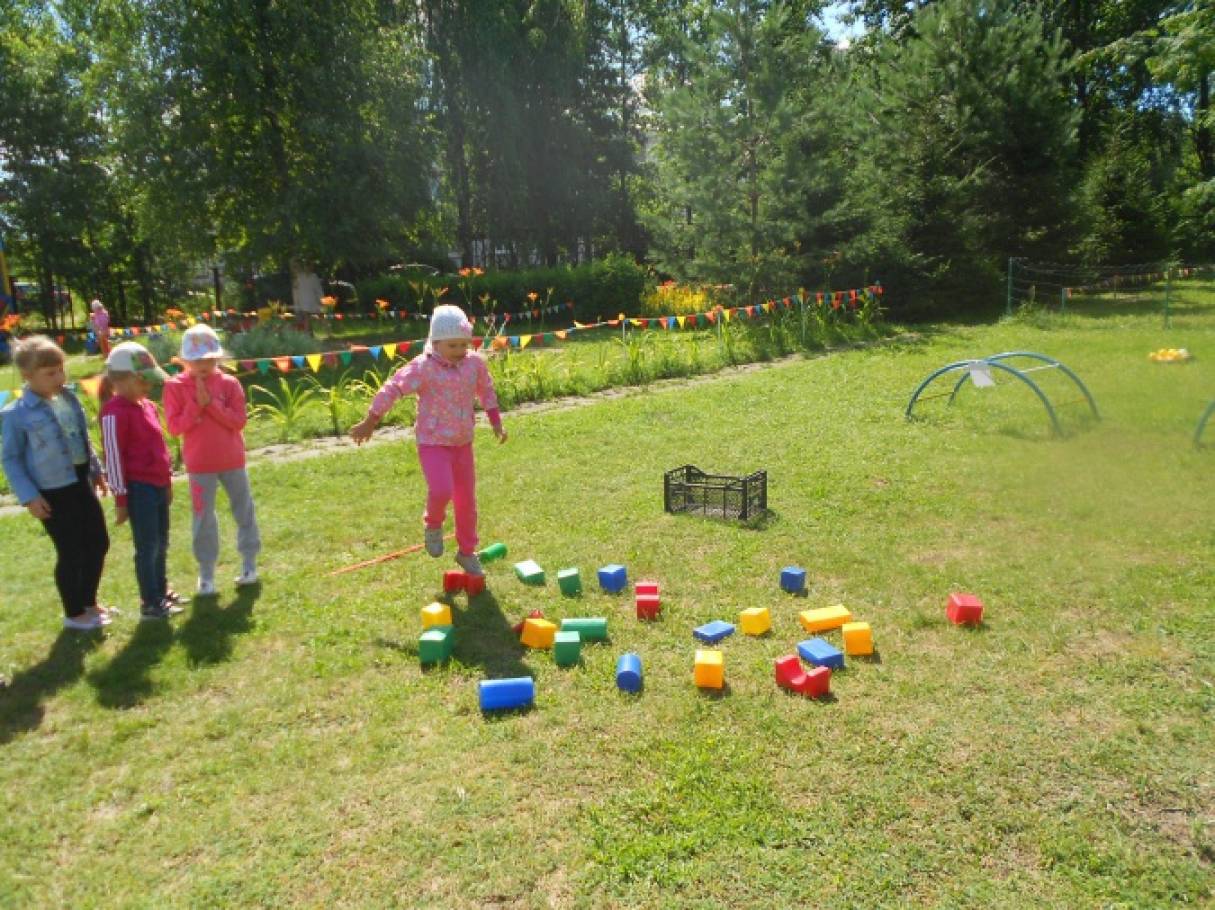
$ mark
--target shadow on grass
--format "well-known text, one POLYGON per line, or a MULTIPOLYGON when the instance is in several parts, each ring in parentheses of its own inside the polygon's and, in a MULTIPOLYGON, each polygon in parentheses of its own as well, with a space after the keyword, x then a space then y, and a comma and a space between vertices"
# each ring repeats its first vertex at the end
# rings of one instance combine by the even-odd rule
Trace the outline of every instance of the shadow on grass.
POLYGON ((141 703, 155 691, 150 672, 162 659, 172 645, 174 633, 170 620, 139 622, 133 635, 105 668, 89 674, 88 679, 95 689, 98 703, 107 708, 131 708, 141 703))
POLYGON ((16 674, 0 692, 0 745, 8 743, 21 733, 37 729, 45 714, 44 701, 54 693, 83 677, 85 655, 101 641, 100 633, 84 634, 64 629, 58 635, 46 657, 39 663, 16 674))
POLYGON ((455 633, 454 657, 465 665, 480 665, 484 670, 484 678, 488 679, 533 676, 532 672, 523 659, 526 651, 491 591, 487 590, 469 599, 464 610, 453 605, 453 621, 455 633))
POLYGON ((254 605, 261 593, 261 584, 238 587, 236 597, 225 608, 220 608, 218 596, 195 596, 189 619, 179 628, 177 636, 185 648, 188 664, 193 667, 215 664, 229 660, 232 654, 234 635, 249 631, 252 627, 252 614, 254 605))

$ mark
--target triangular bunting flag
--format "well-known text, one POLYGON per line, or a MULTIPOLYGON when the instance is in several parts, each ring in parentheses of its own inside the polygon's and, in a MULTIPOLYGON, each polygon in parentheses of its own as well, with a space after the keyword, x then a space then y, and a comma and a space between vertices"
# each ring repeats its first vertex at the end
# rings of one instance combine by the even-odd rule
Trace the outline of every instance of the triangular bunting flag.
POLYGON ((269 359, 259 359, 257 362, 257 369, 263 374, 267 373, 271 365, 269 359))
POLYGON ((553 333, 556 337, 562 340, 566 340, 569 334, 567 330, 560 330, 553 333))
POLYGON ((318 372, 322 361, 322 354, 311 354, 306 356, 306 359, 309 366, 313 372, 318 372))
POLYGON ((306 360, 304 355, 295 355, 291 357, 292 363, 298 368, 302 368, 305 366, 306 360))
POLYGON ((281 372, 286 373, 290 370, 292 357, 287 356, 282 356, 278 357, 272 358, 273 363, 281 372))
POLYGON ((326 365, 327 366, 332 368, 337 366, 338 362, 338 356, 334 353, 330 352, 322 355, 323 360, 326 365))
POLYGON ((684 328, 686 321, 686 317, 678 314, 675 318, 680 328, 684 328))
POLYGON ((531 341, 533 336, 529 335, 525 335, 523 336, 519 336, 519 345, 520 349, 526 348, 531 341))
POLYGON ((387 358, 390 359, 395 359, 398 345, 395 343, 384 344, 383 349, 387 358))
POLYGON ((373 359, 378 359, 382 348, 379 344, 374 346, 371 346, 368 350, 373 359))

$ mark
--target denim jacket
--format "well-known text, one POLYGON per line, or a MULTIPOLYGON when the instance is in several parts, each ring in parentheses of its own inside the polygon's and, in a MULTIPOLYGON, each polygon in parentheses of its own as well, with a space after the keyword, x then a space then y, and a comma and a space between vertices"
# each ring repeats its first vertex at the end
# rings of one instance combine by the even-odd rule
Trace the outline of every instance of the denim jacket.
MULTIPOLYGON (((0 411, 0 429, 2 433, 2 463, 12 491, 22 505, 38 497, 41 490, 53 490, 69 486, 77 481, 76 470, 71 457, 66 437, 49 403, 26 388, 21 397, 0 411)), ((65 388, 59 393, 69 402, 82 429, 88 454, 90 478, 105 476, 88 434, 85 413, 78 399, 65 388)))

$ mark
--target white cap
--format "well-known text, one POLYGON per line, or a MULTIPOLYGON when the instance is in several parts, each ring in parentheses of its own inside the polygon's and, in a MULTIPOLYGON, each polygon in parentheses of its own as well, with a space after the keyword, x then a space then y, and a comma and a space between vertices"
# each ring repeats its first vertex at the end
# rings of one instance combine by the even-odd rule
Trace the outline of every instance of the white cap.
POLYGON ((453 305, 442 305, 435 308, 432 314, 430 322, 429 341, 433 342, 437 341, 459 339, 472 339, 472 326, 462 310, 458 307, 453 305))
POLYGON ((90 304, 90 308, 95 311, 95 310, 104 309, 103 305, 99 299, 93 299, 90 304))
POLYGON ((185 361, 196 361, 208 359, 221 359, 227 356, 223 349, 219 338, 215 331, 209 326, 204 324, 196 324, 185 331, 182 337, 180 358, 185 361))
POLYGON ((160 368, 151 352, 135 342, 124 342, 112 347, 106 361, 107 372, 130 372, 137 373, 153 383, 162 383, 168 378, 166 373, 160 368))

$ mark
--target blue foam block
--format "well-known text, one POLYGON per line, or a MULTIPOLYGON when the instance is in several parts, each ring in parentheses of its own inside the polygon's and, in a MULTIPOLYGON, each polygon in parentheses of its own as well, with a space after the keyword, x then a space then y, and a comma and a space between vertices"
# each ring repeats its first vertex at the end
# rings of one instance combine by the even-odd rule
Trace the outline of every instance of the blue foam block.
POLYGON ((534 702, 535 690, 534 680, 528 677, 487 680, 479 682, 480 707, 482 711, 500 710, 524 707, 534 702))
POLYGON ((619 658, 616 670, 616 679, 618 687, 623 691, 630 692, 637 692, 641 690, 642 684, 642 669, 640 656, 634 653, 626 653, 619 658))
POLYGON ((814 638, 800 642, 797 646, 798 652, 801 658, 809 663, 833 669, 844 669, 844 654, 822 638, 814 638))
POLYGON ((617 593, 624 590, 627 586, 627 574, 625 566, 614 564, 609 564, 598 569, 598 579, 602 589, 609 593, 617 593))
POLYGON ((806 570, 795 566, 789 566, 782 569, 780 583, 783 590, 790 593, 800 593, 805 590, 806 574, 806 570))
POLYGON ((734 633, 736 627, 732 624, 721 620, 716 620, 694 629, 693 634, 696 639, 710 643, 715 643, 734 633))

